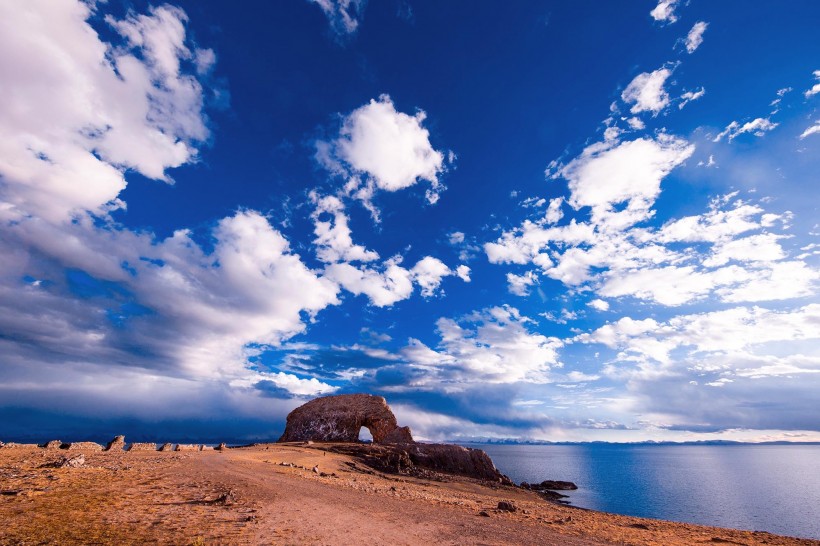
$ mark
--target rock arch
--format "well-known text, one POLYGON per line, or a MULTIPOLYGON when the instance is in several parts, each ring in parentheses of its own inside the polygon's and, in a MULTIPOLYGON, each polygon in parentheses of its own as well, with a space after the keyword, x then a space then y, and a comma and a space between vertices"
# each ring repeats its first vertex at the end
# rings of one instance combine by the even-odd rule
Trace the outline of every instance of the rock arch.
POLYGON ((374 443, 413 443, 409 427, 398 427, 396 418, 383 397, 364 394, 350 394, 321 397, 313 400, 295 409, 288 415, 286 428, 279 442, 303 441, 345 442, 357 442, 361 426, 370 430, 374 443))

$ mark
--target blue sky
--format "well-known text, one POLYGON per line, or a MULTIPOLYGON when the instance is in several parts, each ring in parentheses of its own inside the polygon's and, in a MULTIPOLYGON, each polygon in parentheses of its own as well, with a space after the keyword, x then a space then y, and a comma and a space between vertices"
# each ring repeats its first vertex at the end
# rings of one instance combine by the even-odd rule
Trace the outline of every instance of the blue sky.
POLYGON ((820 440, 820 344, 818 172, 820 165, 820 44, 816 39, 817 3, 707 2, 698 1, 443 3, 405 1, 297 0, 247 7, 221 2, 184 1, 171 4, 61 0, 0 5, 0 346, 0 435, 111 435, 248 439, 276 437, 290 409, 317 395, 360 391, 383 395, 420 439, 660 440, 820 440))

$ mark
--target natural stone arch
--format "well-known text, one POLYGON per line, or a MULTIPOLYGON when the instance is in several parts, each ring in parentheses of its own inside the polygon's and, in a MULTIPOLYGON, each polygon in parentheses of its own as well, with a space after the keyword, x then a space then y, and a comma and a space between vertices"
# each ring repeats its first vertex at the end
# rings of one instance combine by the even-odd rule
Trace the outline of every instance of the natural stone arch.
POLYGON ((295 409, 288 415, 286 429, 279 442, 300 441, 349 442, 358 442, 360 427, 365 427, 370 431, 374 443, 402 443, 413 442, 409 427, 398 427, 397 420, 383 397, 364 394, 352 394, 323 397, 315 399, 295 409))

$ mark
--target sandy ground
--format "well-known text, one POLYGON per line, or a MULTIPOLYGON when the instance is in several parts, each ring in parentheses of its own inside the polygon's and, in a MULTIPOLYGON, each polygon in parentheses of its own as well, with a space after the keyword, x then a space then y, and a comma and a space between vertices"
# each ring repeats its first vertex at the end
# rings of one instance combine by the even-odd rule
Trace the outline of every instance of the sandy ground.
POLYGON ((46 466, 70 453, 31 447, 0 448, 0 544, 426 544, 496 544, 593 545, 612 544, 659 545, 725 544, 820 545, 819 541, 795 539, 758 532, 746 532, 613 515, 549 503, 531 492, 504 486, 490 486, 463 478, 447 477, 442 481, 418 479, 375 472, 348 456, 325 452, 320 445, 270 444, 224 451, 182 452, 85 452, 86 464, 80 468, 50 468, 46 466), (514 513, 496 510, 499 501, 512 501, 518 509, 514 513))

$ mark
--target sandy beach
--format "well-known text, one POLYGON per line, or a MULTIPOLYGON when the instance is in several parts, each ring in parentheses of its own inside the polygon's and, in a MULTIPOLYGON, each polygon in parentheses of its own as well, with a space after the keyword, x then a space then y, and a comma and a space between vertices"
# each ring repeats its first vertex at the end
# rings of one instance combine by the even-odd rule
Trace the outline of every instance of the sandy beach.
POLYGON ((577 545, 614 544, 657 545, 726 544, 817 545, 819 541, 606 514, 549 502, 528 490, 449 475, 431 475, 428 479, 377 472, 354 457, 327 451, 333 444, 264 444, 221 451, 158 452, 146 451, 118 452, 48 450, 31 445, 0 448, 0 544, 519 544, 577 545), (79 468, 57 468, 54 464, 82 452, 86 461, 79 468), (499 501, 513 504, 515 511, 499 510, 499 501))

